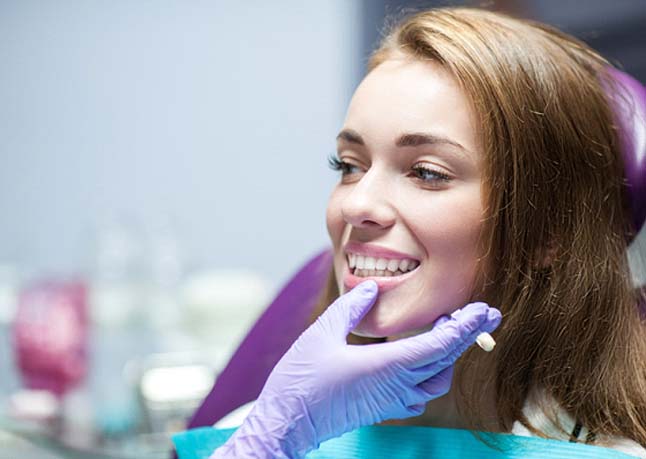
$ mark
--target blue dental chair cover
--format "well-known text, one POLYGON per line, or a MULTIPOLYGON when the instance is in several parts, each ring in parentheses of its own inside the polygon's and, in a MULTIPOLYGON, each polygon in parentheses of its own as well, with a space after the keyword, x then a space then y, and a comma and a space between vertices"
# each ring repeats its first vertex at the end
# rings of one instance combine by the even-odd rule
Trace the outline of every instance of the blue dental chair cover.
MULTIPOLYGON (((578 443, 502 434, 481 433, 486 443, 476 437, 473 432, 465 430, 408 426, 370 426, 358 429, 322 443, 319 449, 308 453, 306 459, 426 459, 431 458, 454 459, 559 459, 573 457, 587 459, 629 459, 635 457, 612 449, 578 443)), ((203 427, 177 434, 173 438, 179 459, 207 459, 215 449, 223 444, 235 430, 203 427)))

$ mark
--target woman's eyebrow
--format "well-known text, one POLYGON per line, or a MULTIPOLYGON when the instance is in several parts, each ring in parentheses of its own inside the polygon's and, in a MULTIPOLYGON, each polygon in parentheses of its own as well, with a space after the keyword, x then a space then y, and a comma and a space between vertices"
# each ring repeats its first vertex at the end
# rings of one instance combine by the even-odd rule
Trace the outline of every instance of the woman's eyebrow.
POLYGON ((448 138, 443 137, 428 133, 403 133, 394 144, 399 147, 417 146, 429 144, 448 144, 459 148, 463 150, 467 151, 461 144, 448 138))
MULTIPOLYGON (((428 133, 403 133, 399 137, 394 144, 398 147, 411 147, 430 144, 446 144, 454 146, 465 152, 470 152, 459 143, 448 138, 428 133)), ((365 143, 361 135, 357 132, 351 129, 343 129, 336 137, 337 141, 342 140, 346 142, 364 146, 365 143)))
POLYGON ((363 146, 366 144, 360 134, 355 131, 351 129, 344 129, 337 135, 336 139, 337 141, 341 140, 345 141, 349 143, 354 143, 363 146))

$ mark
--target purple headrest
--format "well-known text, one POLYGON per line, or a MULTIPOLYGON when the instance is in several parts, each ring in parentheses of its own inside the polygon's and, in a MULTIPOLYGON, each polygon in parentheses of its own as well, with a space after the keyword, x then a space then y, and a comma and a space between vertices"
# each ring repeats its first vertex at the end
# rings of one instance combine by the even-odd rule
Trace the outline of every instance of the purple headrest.
POLYGON ((627 189, 627 193, 632 215, 632 220, 636 235, 642 227, 646 218, 646 87, 627 74, 614 68, 610 68, 610 74, 617 83, 617 91, 611 93, 611 101, 616 117, 621 137, 624 166, 624 173, 627 189))

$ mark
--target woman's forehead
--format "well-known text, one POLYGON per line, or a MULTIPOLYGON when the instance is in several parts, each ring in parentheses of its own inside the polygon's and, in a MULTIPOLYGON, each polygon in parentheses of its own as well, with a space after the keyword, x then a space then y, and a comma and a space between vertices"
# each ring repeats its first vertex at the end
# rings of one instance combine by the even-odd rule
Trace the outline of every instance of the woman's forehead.
POLYGON ((469 99, 455 78, 438 63, 403 58, 386 60, 369 73, 356 90, 349 107, 344 127, 357 132, 364 138, 367 144, 371 142, 393 144, 405 133, 427 133, 437 137, 449 139, 473 152, 480 151, 478 143, 476 116, 469 99))

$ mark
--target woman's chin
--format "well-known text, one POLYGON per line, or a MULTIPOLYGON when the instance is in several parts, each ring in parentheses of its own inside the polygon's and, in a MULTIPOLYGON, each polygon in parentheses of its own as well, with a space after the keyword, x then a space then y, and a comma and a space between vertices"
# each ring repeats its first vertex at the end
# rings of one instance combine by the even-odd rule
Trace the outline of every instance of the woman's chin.
POLYGON ((388 332, 392 329, 379 317, 378 310, 378 304, 375 304, 371 310, 366 314, 360 322, 351 332, 354 335, 369 338, 383 338, 388 336, 388 332))
POLYGON ((352 334, 363 337, 374 338, 385 338, 403 333, 407 331, 397 320, 382 317, 379 313, 378 309, 373 308, 362 320, 355 328, 352 332, 352 334))
POLYGON ((387 338, 390 340, 394 340, 409 336, 412 336, 432 329, 432 323, 415 321, 402 317, 396 317, 392 315, 384 315, 377 304, 367 314, 351 333, 360 337, 375 338, 387 338))

